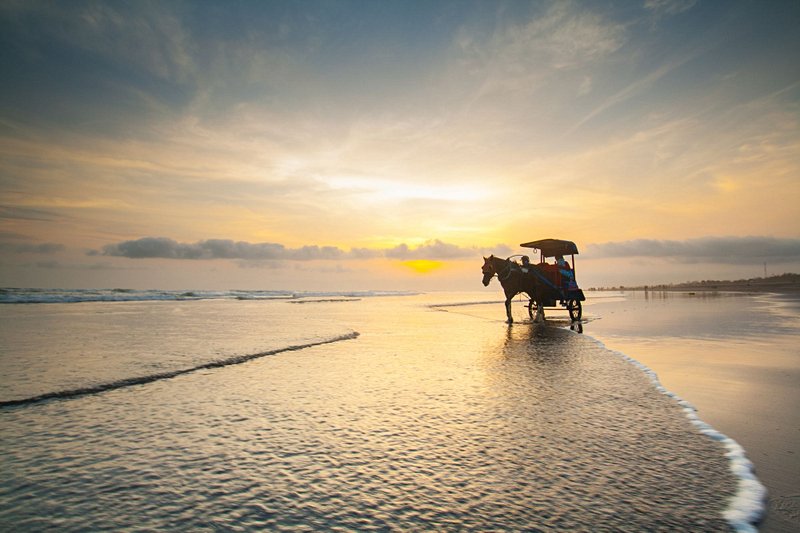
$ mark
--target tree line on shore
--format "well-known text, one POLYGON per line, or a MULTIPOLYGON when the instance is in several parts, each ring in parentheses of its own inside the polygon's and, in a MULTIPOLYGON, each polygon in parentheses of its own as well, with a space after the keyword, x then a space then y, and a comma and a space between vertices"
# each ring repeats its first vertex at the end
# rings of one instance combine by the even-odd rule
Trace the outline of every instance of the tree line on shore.
POLYGON ((630 286, 596 287, 589 288, 590 291, 616 290, 653 291, 678 290, 728 290, 751 291, 785 291, 789 290, 800 291, 800 274, 792 273, 785 273, 780 275, 736 280, 712 280, 690 281, 678 283, 630 286))

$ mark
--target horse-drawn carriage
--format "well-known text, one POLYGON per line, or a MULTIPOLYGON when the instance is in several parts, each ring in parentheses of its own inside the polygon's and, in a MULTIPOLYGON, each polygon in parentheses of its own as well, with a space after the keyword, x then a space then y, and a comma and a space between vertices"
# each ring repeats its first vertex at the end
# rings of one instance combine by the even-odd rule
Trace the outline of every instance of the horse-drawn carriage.
POLYGON ((586 299, 575 278, 574 257, 579 252, 574 242, 555 239, 544 239, 521 244, 521 247, 534 249, 534 263, 526 255, 516 255, 503 259, 492 256, 485 258, 482 270, 484 287, 488 285, 493 276, 497 276, 504 290, 506 298, 505 304, 509 323, 513 322, 511 311, 511 301, 516 294, 525 293, 530 297, 526 306, 532 319, 544 319, 544 308, 566 309, 573 321, 581 320, 582 312, 582 302, 586 299), (571 264, 563 258, 567 255, 571 256, 571 264), (547 259, 554 259, 552 263, 547 259))

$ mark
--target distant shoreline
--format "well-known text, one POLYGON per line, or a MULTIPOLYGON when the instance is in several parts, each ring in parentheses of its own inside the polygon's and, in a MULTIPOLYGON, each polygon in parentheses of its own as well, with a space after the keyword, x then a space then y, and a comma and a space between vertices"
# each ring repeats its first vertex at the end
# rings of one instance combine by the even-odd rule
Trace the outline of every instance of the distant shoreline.
POLYGON ((763 278, 755 278, 743 280, 708 280, 668 284, 630 286, 600 287, 587 289, 591 291, 609 291, 613 290, 642 291, 707 292, 723 291, 763 293, 800 293, 800 274, 793 273, 763 278))

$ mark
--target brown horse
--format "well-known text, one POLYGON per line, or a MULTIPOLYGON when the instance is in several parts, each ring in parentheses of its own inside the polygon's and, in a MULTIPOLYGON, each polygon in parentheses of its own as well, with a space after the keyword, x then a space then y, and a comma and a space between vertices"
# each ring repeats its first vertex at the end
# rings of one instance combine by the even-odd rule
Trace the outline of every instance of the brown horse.
POLYGON ((529 309, 531 316, 533 316, 533 305, 537 306, 536 320, 544 320, 544 310, 542 304, 542 286, 535 276, 529 275, 522 271, 521 267, 509 259, 503 259, 490 255, 488 258, 484 257, 484 264, 482 268, 483 277, 482 284, 487 287, 492 278, 497 275, 506 296, 505 304, 508 324, 512 324, 511 303, 513 297, 520 293, 526 293, 531 299, 529 309))

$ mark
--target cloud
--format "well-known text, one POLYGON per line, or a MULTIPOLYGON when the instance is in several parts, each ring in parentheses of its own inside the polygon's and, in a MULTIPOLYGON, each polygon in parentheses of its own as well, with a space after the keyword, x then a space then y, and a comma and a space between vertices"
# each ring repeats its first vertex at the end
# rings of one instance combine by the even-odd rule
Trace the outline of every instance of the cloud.
POLYGON ((56 212, 32 208, 16 206, 0 205, 0 219, 36 221, 54 221, 64 218, 56 212))
POLYGON ((614 257, 618 258, 641 257, 660 258, 685 263, 697 263, 702 262, 726 264, 757 264, 767 261, 800 261, 800 239, 751 236, 749 237, 707 237, 683 240, 664 240, 642 239, 588 245, 586 256, 593 258, 605 258, 614 257))
MULTIPOLYGON (((348 251, 334 246, 308 245, 296 248, 289 248, 277 243, 253 243, 223 239, 202 240, 194 243, 182 243, 166 237, 147 237, 103 246, 102 251, 91 250, 86 254, 91 256, 100 255, 131 258, 132 259, 155 258, 191 260, 233 259, 252 262, 279 261, 342 260, 381 258, 404 260, 417 259, 458 259, 471 257, 490 252, 476 247, 462 247, 435 239, 415 247, 411 247, 404 243, 389 249, 354 248, 348 251)), ((491 249, 493 253, 510 253, 510 248, 504 245, 498 245, 491 249)))
POLYGON ((580 67, 606 57, 620 49, 626 42, 627 38, 624 25, 609 20, 601 15, 567 2, 555 2, 541 15, 533 18, 525 23, 511 26, 498 39, 495 60, 500 59, 508 72, 526 71, 531 68, 540 68, 544 65, 557 69, 568 69, 580 67))
POLYGON ((35 263, 36 268, 49 269, 56 269, 61 268, 61 264, 58 261, 53 260, 49 261, 40 261, 35 263))
POLYGON ((151 258, 186 259, 192 260, 205 259, 245 259, 249 260, 286 259, 289 252, 283 245, 271 243, 259 243, 255 244, 239 241, 216 239, 205 240, 194 243, 180 243, 172 239, 161 237, 146 237, 135 240, 131 240, 104 246, 101 255, 124 257, 136 259, 151 258))
POLYGON ((142 4, 106 3, 79 0, 68 5, 50 2, 5 2, 0 8, 0 33, 5 49, 9 50, 9 60, 3 64, 4 85, 0 107, 5 118, 28 127, 37 125, 46 131, 50 129, 99 133, 102 137, 139 135, 148 124, 188 105, 196 92, 195 69, 192 53, 196 46, 184 25, 182 15, 189 10, 175 4, 146 3, 142 4))
POLYGON ((413 248, 405 244, 401 244, 390 249, 385 250, 385 256, 390 259, 411 260, 425 259, 436 260, 457 259, 473 257, 480 254, 495 253, 504 254, 511 253, 511 248, 505 245, 499 244, 490 249, 474 247, 463 247, 443 242, 441 240, 435 239, 413 248))
POLYGON ((637 79, 603 101, 568 130, 567 134, 572 134, 588 122, 608 110, 638 96, 647 91, 651 90, 654 85, 673 71, 681 67, 695 58, 701 52, 697 50, 679 57, 659 66, 641 78, 637 79))
POLYGON ((698 2, 695 0, 645 0, 644 7, 657 15, 675 15, 688 10, 692 8, 698 2))
POLYGON ((55 260, 49 260, 47 261, 40 261, 28 266, 33 266, 40 269, 53 270, 88 270, 92 271, 101 270, 118 270, 123 271, 132 270, 131 268, 112 265, 104 262, 100 262, 87 264, 73 263, 69 263, 65 264, 55 260))
POLYGON ((9 29, 16 31, 25 45, 37 47, 38 54, 54 52, 50 47, 53 43, 60 47, 58 58, 70 53, 81 53, 95 61, 86 67, 109 67, 112 62, 121 62, 130 68, 146 71, 159 78, 168 79, 185 76, 192 65, 189 56, 191 45, 180 17, 181 9, 176 5, 148 4, 143 10, 142 5, 111 4, 88 1, 78 1, 67 5, 56 3, 31 1, 6 3, 0 10, 0 15, 4 15, 9 23, 9 29), (107 60, 109 64, 97 60, 107 60))
POLYGON ((38 244, 14 242, 0 242, 0 252, 15 253, 52 254, 63 251, 66 249, 64 245, 56 243, 42 243, 38 244))
POLYGON ((445 243, 439 240, 432 240, 411 250, 407 244, 402 244, 385 251, 386 257, 394 259, 448 259, 461 258, 475 255, 475 249, 463 248, 456 245, 445 243))

